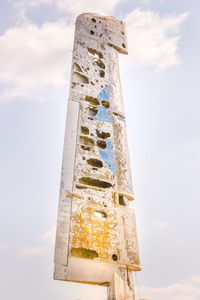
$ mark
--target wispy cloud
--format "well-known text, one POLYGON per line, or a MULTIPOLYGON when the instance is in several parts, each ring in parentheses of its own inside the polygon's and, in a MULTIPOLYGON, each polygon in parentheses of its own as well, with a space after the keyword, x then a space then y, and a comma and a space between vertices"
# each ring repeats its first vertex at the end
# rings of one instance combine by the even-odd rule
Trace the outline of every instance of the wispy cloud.
POLYGON ((40 239, 42 241, 50 243, 54 243, 55 241, 56 230, 56 226, 53 227, 49 230, 43 234, 42 235, 40 239))
POLYGON ((0 251, 5 251, 11 248, 11 246, 7 244, 0 244, 0 251))
POLYGON ((199 300, 200 298, 200 277, 193 277, 190 279, 186 280, 175 283, 165 287, 147 287, 143 286, 141 289, 145 297, 149 300, 161 300, 159 299, 166 300, 199 300))
POLYGON ((56 228, 55 226, 40 236, 37 242, 32 246, 25 246, 20 248, 20 254, 23 256, 35 256, 47 254, 53 247, 54 249, 55 237, 56 228))
POLYGON ((48 247, 46 246, 35 245, 37 246, 27 247, 22 247, 20 250, 21 255, 24 256, 32 256, 43 255, 47 253, 48 251, 48 247))
POLYGON ((168 227, 168 223, 167 222, 159 221, 155 223, 155 226, 160 229, 166 229, 168 227))
POLYGON ((109 0, 111 1, 103 0, 100 1, 96 0, 75 0, 77 1, 69 0, 29 0, 27 1, 20 1, 20 6, 23 7, 37 7, 43 4, 52 6, 53 5, 60 11, 74 15, 75 15, 86 12, 94 12, 101 13, 112 14, 116 6, 121 2, 125 2, 128 0, 109 0))

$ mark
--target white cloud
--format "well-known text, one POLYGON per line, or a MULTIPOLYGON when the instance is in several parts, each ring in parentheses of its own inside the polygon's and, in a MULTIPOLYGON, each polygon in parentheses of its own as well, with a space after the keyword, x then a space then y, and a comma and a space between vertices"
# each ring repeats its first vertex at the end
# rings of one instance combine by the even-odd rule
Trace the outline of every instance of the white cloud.
MULTIPOLYGON (((41 4, 51 5, 55 5, 59 11, 70 13, 70 14, 75 15, 86 12, 90 12, 105 13, 109 14, 113 13, 114 10, 117 5, 121 2, 125 2, 128 0, 108 0, 110 1, 104 0, 100 0, 102 1, 96 0, 74 0, 76 1, 70 0, 29 0, 28 2, 29 6, 38 6, 41 4)), ((27 5, 27 2, 24 2, 24 5, 27 5)))
POLYGON ((70 71, 70 66, 71 52, 73 40, 73 26, 67 24, 63 19, 54 23, 45 23, 40 27, 35 24, 30 23, 26 23, 19 27, 11 28, 4 33, 0 38, 0 81, 3 83, 13 85, 3 96, 3 98, 20 97, 26 97, 31 98, 36 96, 40 97, 43 90, 47 88, 57 88, 62 87, 66 84, 65 74, 70 71))
POLYGON ((177 15, 170 15, 161 17, 159 14, 151 11, 143 11, 139 9, 136 9, 126 16, 125 21, 127 25, 128 40, 129 50, 129 63, 137 64, 145 66, 150 66, 162 69, 166 68, 170 66, 175 65, 181 62, 180 58, 178 54, 178 41, 180 37, 178 33, 180 29, 180 26, 184 21, 188 15, 187 12, 177 15))
POLYGON ((176 283, 166 287, 142 287, 142 291, 146 298, 146 299, 151 300, 161 300, 159 299, 166 300, 199 300, 200 298, 200 277, 193 277, 193 278, 176 283))
MULTIPOLYGON (((40 100, 48 97, 47 93, 54 93, 56 89, 63 88, 66 84, 66 74, 69 75, 71 67, 71 52, 73 45, 74 26, 68 23, 64 20, 59 20, 56 22, 45 22, 41 27, 26 20, 22 25, 7 30, 4 34, 0 36, 0 82, 7 87, 1 96, 1 99, 10 99, 20 97, 28 99, 33 99, 40 100)), ((174 35, 178 33, 180 25, 187 17, 187 13, 176 16, 171 16, 161 17, 156 13, 149 11, 143 11, 136 9, 126 16, 125 22, 127 23, 129 48, 130 55, 128 60, 129 64, 137 64, 145 66, 150 66, 163 69, 169 66, 174 65, 180 62, 177 49, 177 42, 180 36, 174 35)))

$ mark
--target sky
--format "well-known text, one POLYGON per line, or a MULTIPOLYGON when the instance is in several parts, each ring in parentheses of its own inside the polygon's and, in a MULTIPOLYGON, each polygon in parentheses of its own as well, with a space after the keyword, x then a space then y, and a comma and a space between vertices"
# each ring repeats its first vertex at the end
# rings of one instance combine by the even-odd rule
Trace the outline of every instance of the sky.
POLYGON ((100 0, 0 0, 0 131, 1 135, 0 160, 0 187, 1 191, 0 214, 0 280, 1 300, 38 300, 42 299, 55 300, 106 300, 106 288, 58 281, 53 281, 53 262, 55 231, 59 193, 60 176, 69 85, 75 17, 82 12, 96 12, 114 16, 126 22, 128 39, 129 55, 119 55, 120 71, 125 109, 127 117, 127 130, 135 199, 132 205, 136 212, 136 216, 142 271, 136 273, 136 299, 143 298, 150 300, 200 300, 200 241, 199 237, 200 219, 200 190, 199 186, 200 158, 199 100, 200 90, 199 80, 200 76, 200 3, 196 0, 100 0))

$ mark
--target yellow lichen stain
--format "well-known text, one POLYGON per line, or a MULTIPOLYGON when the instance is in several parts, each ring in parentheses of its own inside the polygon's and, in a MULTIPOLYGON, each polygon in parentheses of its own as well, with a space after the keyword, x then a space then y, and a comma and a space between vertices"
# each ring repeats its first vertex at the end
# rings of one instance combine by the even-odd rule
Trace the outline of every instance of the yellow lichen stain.
POLYGON ((79 214, 74 214, 73 219, 73 225, 72 238, 71 247, 80 247, 90 249, 97 251, 99 258, 106 259, 108 258, 108 252, 110 243, 109 240, 109 233, 112 222, 107 218, 96 217, 94 213, 94 208, 88 207, 79 214))

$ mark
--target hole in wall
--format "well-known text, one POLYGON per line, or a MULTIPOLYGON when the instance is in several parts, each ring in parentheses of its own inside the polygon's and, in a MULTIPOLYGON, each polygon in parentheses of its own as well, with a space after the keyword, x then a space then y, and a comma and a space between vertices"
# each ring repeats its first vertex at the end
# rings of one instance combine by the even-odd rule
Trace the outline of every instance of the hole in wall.
POLYGON ((98 257, 98 253, 94 250, 92 250, 85 248, 79 247, 81 248, 71 248, 71 255, 77 257, 92 259, 96 258, 98 257))
POLYGON ((91 147, 86 147, 88 146, 81 145, 81 149, 88 151, 92 150, 91 149, 91 147))
POLYGON ((107 146, 105 141, 103 140, 97 140, 97 146, 98 146, 103 149, 107 148, 105 147, 107 146))
POLYGON ((96 132, 97 136, 100 138, 105 139, 109 137, 110 137, 110 133, 108 132, 104 132, 97 129, 96 132))
POLYGON ((103 181, 95 179, 88 177, 81 177, 79 180, 79 182, 83 184, 97 187, 102 188, 108 188, 112 187, 112 184, 106 181, 103 181))
POLYGON ((85 126, 81 126, 81 132, 86 135, 90 134, 89 133, 89 129, 85 126))
POLYGON ((90 30, 90 34, 93 35, 94 35, 94 31, 92 30, 90 30))
POLYGON ((126 48, 125 44, 123 43, 122 42, 122 47, 125 48, 126 48))
POLYGON ((96 217, 105 218, 107 218, 107 214, 103 211, 95 211, 94 214, 96 217))
POLYGON ((96 22, 96 19, 94 18, 92 18, 92 22, 96 22))
POLYGON ((105 74, 105 71, 101 70, 100 71, 99 75, 100 73, 100 77, 104 78, 105 74))
POLYGON ((117 261, 118 260, 118 256, 115 254, 113 254, 112 257, 113 261, 117 261))
POLYGON ((102 59, 103 58, 103 54, 100 52, 94 49, 90 48, 88 48, 88 54, 96 58, 102 59))
POLYGON ((88 146, 93 146, 94 144, 94 140, 86 136, 80 136, 80 142, 85 145, 88 146))
POLYGON ((105 69, 105 65, 100 59, 96 61, 96 63, 100 68, 105 69))
POLYGON ((92 166, 99 168, 102 168, 103 166, 103 165, 102 161, 97 159, 91 158, 87 160, 87 163, 92 166))
POLYGON ((83 83, 88 84, 89 82, 88 78, 85 76, 77 72, 74 72, 74 74, 75 80, 81 83, 83 83))
POLYGON ((79 184, 76 184, 76 188, 81 189, 86 189, 88 188, 79 184))
POLYGON ((80 66, 76 63, 74 63, 74 69, 79 72, 82 72, 82 70, 80 66))
POLYGON ((94 97, 89 96, 85 96, 85 101, 89 102, 91 105, 96 105, 97 107, 100 103, 98 99, 94 97))
POLYGON ((94 107, 89 107, 89 115, 91 116, 95 116, 98 112, 98 108, 94 107))
POLYGON ((110 105, 109 101, 104 101, 103 99, 102 104, 105 108, 109 108, 110 106, 110 105))
POLYGON ((123 195, 119 195, 119 204, 123 206, 126 206, 126 201, 125 203, 124 196, 123 195))
POLYGON ((75 88, 76 84, 75 82, 72 82, 72 88, 75 88))

